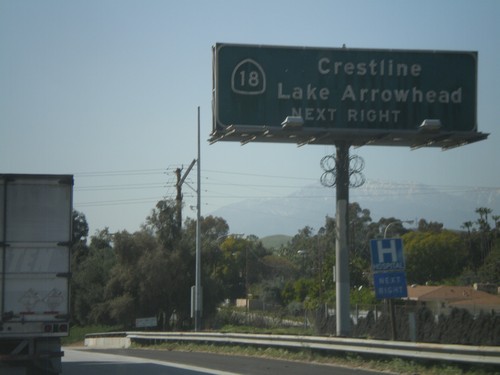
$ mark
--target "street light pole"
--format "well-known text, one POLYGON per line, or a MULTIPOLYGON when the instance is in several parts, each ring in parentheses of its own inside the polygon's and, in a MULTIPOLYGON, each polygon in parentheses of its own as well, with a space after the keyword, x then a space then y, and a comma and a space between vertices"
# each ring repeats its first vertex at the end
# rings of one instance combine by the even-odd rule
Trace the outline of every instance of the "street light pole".
POLYGON ((384 239, 388 237, 387 236, 388 228, 394 224, 399 223, 413 224, 414 221, 412 220, 397 220, 390 223, 385 227, 384 234, 384 239))
POLYGON ((245 247, 245 294, 246 308, 245 312, 246 316, 246 323, 248 326, 249 320, 249 286, 248 269, 249 271, 248 264, 248 243, 245 247))
POLYGON ((198 132, 197 155, 198 153, 197 162, 197 214, 196 237, 196 255, 195 278, 195 305, 194 307, 195 331, 201 331, 202 302, 201 277, 201 216, 200 212, 201 206, 201 175, 200 144, 200 107, 198 107, 198 132))

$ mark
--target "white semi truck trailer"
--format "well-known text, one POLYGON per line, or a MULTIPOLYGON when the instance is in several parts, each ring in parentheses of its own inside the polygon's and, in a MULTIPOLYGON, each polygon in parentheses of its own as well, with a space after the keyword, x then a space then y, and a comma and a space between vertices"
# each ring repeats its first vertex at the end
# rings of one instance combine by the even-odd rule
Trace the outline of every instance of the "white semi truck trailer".
POLYGON ((73 175, 42 175, 0 174, 0 373, 7 373, 13 369, 29 374, 56 374, 61 372, 61 359, 63 355, 60 339, 69 334, 69 312, 70 248, 72 236, 72 209, 73 175))

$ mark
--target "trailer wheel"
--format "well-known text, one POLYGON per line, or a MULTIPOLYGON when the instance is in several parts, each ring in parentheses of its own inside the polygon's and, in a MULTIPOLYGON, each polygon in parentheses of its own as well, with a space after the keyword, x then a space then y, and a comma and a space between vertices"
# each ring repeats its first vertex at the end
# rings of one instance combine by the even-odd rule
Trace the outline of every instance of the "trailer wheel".
POLYGON ((62 361, 61 356, 62 356, 60 340, 57 338, 55 339, 41 339, 36 342, 36 348, 35 352, 40 356, 32 362, 32 364, 29 375, 54 374, 58 374, 62 372, 62 361))
POLYGON ((62 367, 61 358, 53 358, 49 359, 37 360, 28 367, 27 375, 54 375, 62 373, 62 367))

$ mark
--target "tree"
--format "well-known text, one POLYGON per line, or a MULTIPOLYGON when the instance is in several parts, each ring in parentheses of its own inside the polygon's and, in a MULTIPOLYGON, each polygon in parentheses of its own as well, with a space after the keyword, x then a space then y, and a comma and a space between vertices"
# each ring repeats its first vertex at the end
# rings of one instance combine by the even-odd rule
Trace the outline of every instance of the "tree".
POLYGON ((497 238, 500 233, 500 215, 492 215, 492 219, 494 220, 495 226, 494 224, 495 239, 497 238))
POLYGON ((109 324, 113 323, 108 311, 106 291, 106 286, 110 278, 110 274, 115 264, 116 260, 115 255, 111 246, 112 237, 107 228, 92 236, 90 245, 84 257, 72 258, 72 270, 73 276, 71 280, 72 296, 71 300, 72 306, 72 314, 74 321, 81 325, 98 324, 109 324))
POLYGON ((474 211, 480 216, 474 221, 467 221, 463 223, 462 228, 467 230, 464 234, 468 247, 469 267, 474 271, 476 271, 485 264, 487 258, 497 240, 500 227, 499 218, 496 214, 491 216, 494 222, 493 228, 490 224, 490 215, 493 210, 485 207, 479 207, 474 211))
POLYGON ((457 277, 461 272, 466 263, 467 255, 466 247, 460 235, 447 230, 444 230, 438 233, 432 232, 409 232, 402 237, 404 245, 405 259, 406 263, 407 277, 409 284, 415 283, 419 284, 423 284, 427 282, 442 282, 447 279, 457 277))
POLYGON ((489 221, 489 216, 492 212, 492 209, 484 207, 476 208, 476 213, 479 214, 479 218, 477 219, 477 223, 479 231, 480 237, 480 259, 482 264, 484 264, 486 258, 490 252, 492 245, 493 235, 489 221))
POLYGON ((180 239, 181 235, 181 228, 179 228, 177 220, 178 208, 177 203, 173 200, 167 199, 169 200, 162 200, 157 203, 155 209, 153 209, 151 213, 146 219, 146 223, 144 224, 143 229, 150 231, 157 236, 159 240, 163 245, 165 249, 173 249, 180 239))
MULTIPOLYGON (((319 305, 325 302, 333 302, 335 293, 332 273, 335 263, 335 252, 336 222, 334 218, 326 217, 324 226, 315 235, 310 227, 305 227, 296 234, 285 249, 281 249, 280 254, 288 259, 295 267, 297 271, 295 280, 302 278, 300 285, 308 284, 312 285, 307 296, 309 305, 319 305)), ((367 277, 370 265, 369 239, 377 237, 379 230, 377 225, 372 223, 369 209, 364 209, 357 203, 351 203, 349 207, 349 221, 350 225, 349 238, 350 260, 349 264, 350 282, 352 286, 369 286, 370 282, 367 277)), ((301 294, 297 295, 297 285, 291 280, 285 284, 283 291, 283 300, 286 304, 292 301, 300 302, 301 294)))
POLYGON ((161 325, 166 328, 168 319, 175 310, 180 323, 183 323, 189 316, 190 284, 191 286, 190 272, 191 256, 188 251, 179 244, 174 248, 166 248, 160 238, 151 231, 144 228, 132 234, 126 231, 118 232, 113 235, 113 251, 116 261, 113 267, 110 271, 105 290, 105 300, 103 304, 108 312, 110 321, 114 324, 118 324, 128 327, 133 326, 135 319, 140 317, 157 316, 164 318, 161 325))
POLYGON ((369 282, 367 276, 370 266, 370 257, 369 240, 379 236, 381 223, 377 224, 372 223, 370 212, 368 209, 362 209, 358 203, 354 202, 349 205, 349 227, 350 231, 349 242, 350 253, 349 260, 349 271, 350 283, 352 287, 368 286, 369 282))
POLYGON ((189 320, 190 312, 190 291, 191 283, 190 277, 191 270, 189 269, 190 261, 185 257, 186 252, 182 249, 177 249, 170 252, 166 252, 159 246, 152 251, 149 251, 143 254, 137 266, 137 272, 143 275, 139 283, 139 303, 141 307, 140 313, 144 316, 161 316, 168 319, 161 324, 166 328, 169 324, 168 318, 175 312, 178 318, 178 326, 181 327, 185 321, 189 320))
POLYGON ((141 305, 141 285, 152 275, 146 270, 140 270, 139 264, 145 255, 156 250, 158 243, 155 236, 145 230, 132 233, 126 231, 118 232, 113 235, 113 248, 116 259, 116 263, 111 271, 110 276, 106 288, 106 296, 111 318, 118 324, 128 327, 133 326, 135 319, 142 316, 149 307, 141 305))
POLYGON ((390 238, 395 237, 399 237, 403 235, 409 231, 409 230, 404 227, 404 222, 394 217, 386 218, 382 217, 378 222, 376 227, 377 231, 377 236, 373 236, 372 238, 381 238, 385 237, 390 238))
POLYGON ((241 298, 245 296, 245 285, 244 280, 245 264, 244 260, 245 258, 243 244, 235 237, 226 237, 220 244, 218 248, 219 256, 219 261, 212 274, 212 277, 217 280, 223 285, 222 298, 233 300, 237 298, 241 298))
MULTIPOLYGON (((215 313, 219 303, 223 301, 224 291, 225 287, 222 282, 216 275, 216 271, 223 263, 222 254, 219 247, 221 243, 228 235, 229 231, 229 227, 226 221, 222 218, 209 215, 210 216, 200 218, 201 260, 202 264, 201 271, 201 283, 203 291, 203 312, 204 320, 215 313)), ((189 263, 187 264, 186 277, 193 286, 195 283, 195 261, 196 239, 196 233, 197 221, 188 217, 185 221, 182 242, 183 256, 189 255, 189 263)))
POLYGON ((493 284, 500 285, 500 243, 496 243, 491 251, 486 258, 483 265, 479 268, 478 273, 481 282, 493 284))
POLYGON ((443 224, 438 222, 431 222, 433 221, 428 222, 424 219, 420 219, 418 223, 418 231, 425 232, 431 232, 438 233, 443 230, 443 224))
POLYGON ((372 231, 370 224, 372 221, 369 209, 362 209, 360 205, 356 202, 349 204, 349 245, 351 257, 359 257, 362 259, 369 259, 369 250, 368 243, 369 235, 372 231))
POLYGON ((492 229, 491 228, 489 221, 489 216, 492 212, 492 209, 484 207, 480 207, 475 210, 476 213, 479 214, 479 218, 477 219, 477 223, 481 232, 488 232, 492 229))
POLYGON ((85 243, 88 236, 89 230, 89 226, 86 219, 85 214, 76 210, 73 210, 72 215, 72 234, 73 232, 72 241, 72 246, 80 242, 85 243))
POLYGON ((314 239, 313 230, 310 226, 306 226, 299 230, 296 235, 294 235, 290 242, 288 247, 284 250, 283 255, 290 259, 300 260, 302 257, 300 251, 306 251, 309 249, 313 248, 314 239))
MULTIPOLYGON (((163 200, 158 203, 140 230, 133 233, 125 231, 111 234, 107 228, 91 238, 90 248, 85 257, 80 257, 73 268, 74 272, 73 284, 74 288, 73 310, 79 322, 83 324, 98 323, 119 324, 125 327, 133 326, 135 318, 143 316, 160 316, 169 318, 175 310, 180 325, 188 322, 190 313, 190 288, 194 285, 196 229, 196 220, 186 219, 185 229, 179 232, 175 216, 175 201, 163 200)), ((216 311, 216 307, 223 300, 225 287, 213 272, 221 265, 219 245, 221 237, 226 236, 230 229, 224 219, 210 216, 201 220, 201 239, 203 264, 202 271, 202 282, 204 294, 204 316, 208 317, 216 311)), ((238 256, 238 280, 241 293, 242 278, 254 283, 262 276, 265 269, 261 264, 254 264, 268 254, 256 237, 248 237, 234 249, 238 256), (247 272, 246 267, 254 269, 252 273, 247 272)), ((84 215, 74 215, 83 224, 84 215)), ((246 285, 243 281, 243 296, 246 285)))
POLYGON ((81 261, 83 260, 88 253, 87 239, 89 228, 85 215, 79 211, 73 210, 72 215, 72 225, 71 254, 71 265, 72 269, 81 261))
POLYGON ((285 303, 288 304, 294 301, 302 303, 308 299, 314 298, 316 296, 315 300, 318 301, 318 292, 317 284, 315 284, 313 279, 307 278, 300 278, 295 281, 287 283, 284 288, 282 292, 282 298, 285 303))

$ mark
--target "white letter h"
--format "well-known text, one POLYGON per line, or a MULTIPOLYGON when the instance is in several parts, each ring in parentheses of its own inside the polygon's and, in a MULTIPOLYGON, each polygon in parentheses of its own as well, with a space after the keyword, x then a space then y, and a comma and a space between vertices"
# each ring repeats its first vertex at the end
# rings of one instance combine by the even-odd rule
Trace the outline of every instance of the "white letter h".
POLYGON ((389 241, 390 245, 389 247, 383 247, 383 241, 379 240, 377 244, 378 255, 378 259, 379 263, 384 263, 384 254, 390 254, 391 256, 391 261, 389 262, 397 262, 397 255, 395 243, 393 240, 389 241))

